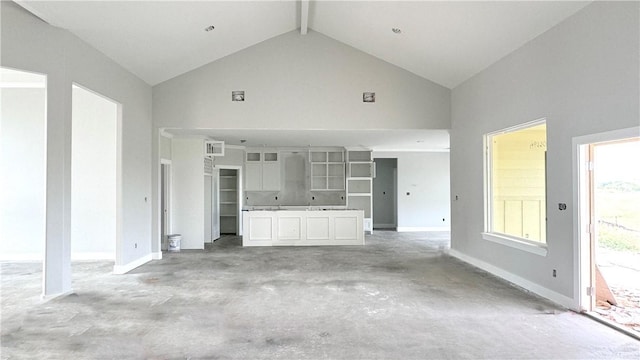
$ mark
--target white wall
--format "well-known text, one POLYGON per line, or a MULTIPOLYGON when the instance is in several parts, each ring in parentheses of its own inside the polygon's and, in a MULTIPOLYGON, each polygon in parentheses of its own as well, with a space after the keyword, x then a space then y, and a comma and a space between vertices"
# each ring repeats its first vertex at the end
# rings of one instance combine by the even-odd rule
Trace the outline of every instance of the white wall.
POLYGON ((204 243, 204 176, 203 139, 181 139, 173 138, 172 143, 172 196, 171 221, 173 234, 182 234, 181 249, 204 249, 204 243))
POLYGON ((118 196, 121 209, 121 226, 118 230, 118 239, 115 270, 122 271, 150 259, 151 243, 151 203, 151 88, 141 80, 69 32, 46 24, 12 2, 2 1, 0 5, 1 15, 2 66, 47 74, 47 165, 46 226, 47 248, 45 256, 45 296, 71 291, 70 242, 71 194, 71 85, 75 82, 121 103, 121 121, 119 128, 120 165, 117 170, 118 180, 123 190, 118 196))
POLYGON ((44 87, 45 78, 41 77, 42 88, 4 88, 0 90, 1 99, 0 128, 0 235, 0 260, 42 260, 44 252, 45 226, 45 150, 44 143, 46 91, 44 87))
POLYGON ((451 170, 451 194, 460 198, 452 203, 452 250, 476 262, 487 264, 496 271, 560 302, 570 306, 578 289, 573 286, 577 275, 574 264, 578 255, 573 243, 572 202, 572 137, 635 126, 639 123, 639 54, 640 2, 595 2, 453 90, 452 99, 451 170), (481 239, 484 221, 483 192, 483 134, 543 117, 547 118, 547 129, 548 253, 545 257, 481 239), (557 203, 567 203, 567 211, 559 211, 557 203), (552 269, 557 269, 557 278, 552 278, 552 269))
POLYGON ((373 158, 397 158, 398 179, 397 194, 397 227, 398 231, 448 231, 450 226, 449 179, 449 152, 377 152, 373 151, 373 158))
POLYGON ((71 259, 104 259, 115 260, 116 234, 116 160, 117 104, 82 88, 74 87, 72 91, 72 146, 71 243, 71 259))

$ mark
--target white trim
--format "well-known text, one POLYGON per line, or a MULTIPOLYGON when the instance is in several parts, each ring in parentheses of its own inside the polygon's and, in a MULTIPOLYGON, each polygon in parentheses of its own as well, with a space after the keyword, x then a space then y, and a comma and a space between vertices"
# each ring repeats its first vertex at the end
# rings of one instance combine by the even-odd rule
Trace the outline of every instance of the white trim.
POLYGON ((523 278, 486 262, 477 259, 462 253, 454 249, 449 249, 448 252, 449 255, 469 264, 488 272, 523 288, 552 301, 564 307, 576 310, 574 307, 574 300, 566 296, 523 278))
POLYGON ((506 235, 502 234, 490 233, 483 232, 481 237, 485 240, 489 241, 503 245, 513 248, 531 253, 542 256, 546 256, 548 252, 547 245, 542 243, 533 243, 519 238, 506 235))
POLYGON ((161 260, 162 258, 162 251, 157 251, 159 252, 155 252, 151 253, 152 260, 161 260))
POLYGON ((450 227, 397 227, 397 232, 415 232, 432 231, 436 232, 438 231, 442 231, 447 232, 445 231, 450 231, 450 227))
MULTIPOLYGON (((493 205, 492 182, 493 180, 491 175, 493 167, 492 158, 493 147, 490 146, 492 137, 503 134, 510 133, 531 128, 537 126, 542 125, 547 123, 547 119, 544 117, 538 119, 498 130, 490 132, 484 134, 483 139, 483 171, 484 221, 484 231, 490 234, 493 230, 493 205)), ((546 181, 547 175, 547 170, 545 165, 545 198, 547 191, 547 185, 546 181)), ((547 231, 547 225, 545 221, 545 234, 547 231)), ((544 206, 548 206, 548 202, 546 202, 544 206)))
POLYGON ((24 254, 2 254, 0 257, 0 262, 4 263, 15 262, 42 262, 44 259, 44 255, 40 253, 28 253, 24 254))
POLYGON ((640 137, 640 126, 621 129, 575 137, 572 138, 572 148, 573 206, 572 216, 573 220, 573 245, 574 267, 574 288, 575 308, 581 310, 588 310, 590 299, 586 292, 581 290, 591 286, 591 279, 590 274, 583 273, 591 266, 590 251, 590 246, 583 246, 583 238, 585 226, 588 226, 589 221, 584 220, 582 214, 584 185, 582 184, 581 179, 585 164, 583 164, 585 158, 582 146, 595 143, 619 140, 630 138, 640 137))
POLYGON ((85 253, 71 253, 71 261, 78 261, 99 260, 106 260, 115 261, 115 252, 89 252, 85 253))
POLYGON ((225 144, 225 148, 230 149, 245 150, 246 148, 246 146, 242 145, 237 145, 225 144))
POLYGON ((160 136, 162 137, 171 138, 169 139, 174 138, 174 135, 170 133, 166 132, 164 128, 160 128, 159 131, 160 136))
POLYGON ((152 260, 152 254, 149 254, 144 256, 125 265, 114 265, 113 274, 121 275, 126 273, 152 260))
POLYGON ((46 295, 41 295, 41 300, 43 303, 46 302, 50 301, 54 299, 66 296, 71 294, 75 292, 72 290, 70 290, 62 293, 46 295))
POLYGON ((160 164, 163 165, 171 165, 173 160, 169 159, 160 158, 160 164))

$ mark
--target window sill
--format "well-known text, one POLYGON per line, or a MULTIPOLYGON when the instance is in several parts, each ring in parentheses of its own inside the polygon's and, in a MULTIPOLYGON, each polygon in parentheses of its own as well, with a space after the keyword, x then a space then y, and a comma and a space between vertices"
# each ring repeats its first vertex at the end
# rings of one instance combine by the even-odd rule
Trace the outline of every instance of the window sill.
POLYGON ((545 244, 538 244, 534 243, 514 237, 506 235, 493 233, 482 233, 482 239, 510 247, 527 252, 535 254, 541 256, 546 256, 548 252, 547 245, 545 244))

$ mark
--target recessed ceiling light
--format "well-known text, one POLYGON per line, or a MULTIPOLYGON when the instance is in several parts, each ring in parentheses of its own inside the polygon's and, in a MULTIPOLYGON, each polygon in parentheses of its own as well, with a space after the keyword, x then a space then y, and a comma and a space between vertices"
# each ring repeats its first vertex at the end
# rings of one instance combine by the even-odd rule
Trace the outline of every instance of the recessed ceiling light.
POLYGON ((392 28, 392 32, 396 34, 400 34, 402 32, 400 28, 392 28))
POLYGON ((207 27, 204 29, 207 33, 208 32, 213 30, 216 28, 212 25, 207 27))

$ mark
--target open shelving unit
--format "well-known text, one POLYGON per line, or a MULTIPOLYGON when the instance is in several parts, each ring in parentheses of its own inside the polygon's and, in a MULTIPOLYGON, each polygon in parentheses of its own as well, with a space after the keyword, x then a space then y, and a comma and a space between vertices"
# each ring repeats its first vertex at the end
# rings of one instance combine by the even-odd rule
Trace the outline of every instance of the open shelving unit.
POLYGON ((220 169, 219 178, 220 184, 219 189, 220 203, 220 232, 223 234, 238 234, 238 171, 234 169, 220 169))
POLYGON ((331 150, 329 151, 311 151, 309 152, 311 167, 311 191, 341 191, 345 190, 345 172, 344 151, 331 150))
POLYGON ((363 222, 364 230, 371 233, 373 229, 373 179, 375 176, 375 165, 372 158, 372 152, 369 150, 349 150, 347 153, 347 161, 348 175, 346 179, 347 207, 351 209, 360 209, 364 211, 364 218, 363 222))

